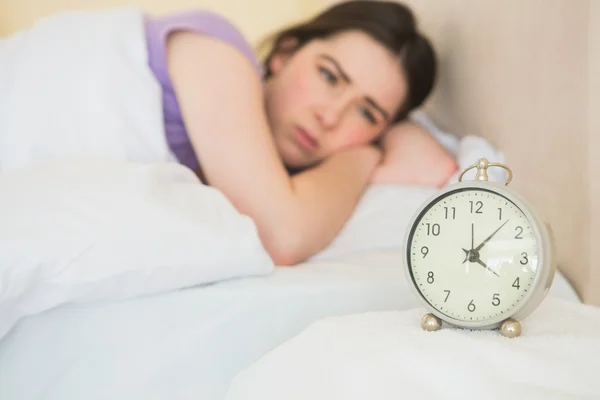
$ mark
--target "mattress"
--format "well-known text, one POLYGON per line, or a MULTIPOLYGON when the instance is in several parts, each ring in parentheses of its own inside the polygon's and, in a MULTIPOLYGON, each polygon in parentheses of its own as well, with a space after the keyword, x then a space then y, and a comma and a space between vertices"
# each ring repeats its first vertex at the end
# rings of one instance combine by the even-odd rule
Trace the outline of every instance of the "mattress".
MULTIPOLYGON (((269 277, 240 279, 122 302, 67 305, 23 320, 0 344, 0 399, 12 400, 49 399, 171 399, 222 399, 235 375, 256 361, 267 352, 301 332, 316 320, 329 316, 384 310, 403 310, 419 306, 409 289, 401 265, 401 253, 377 251, 345 256, 331 261, 310 262, 291 268, 279 268, 269 277)), ((559 272, 548 295, 579 303, 576 293, 559 272)))

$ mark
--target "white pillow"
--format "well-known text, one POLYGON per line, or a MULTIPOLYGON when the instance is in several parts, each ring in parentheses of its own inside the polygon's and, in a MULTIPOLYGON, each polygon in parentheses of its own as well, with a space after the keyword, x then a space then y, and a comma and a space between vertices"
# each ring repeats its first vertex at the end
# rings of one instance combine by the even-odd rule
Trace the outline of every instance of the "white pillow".
POLYGON ((217 190, 201 184, 191 171, 177 164, 138 165, 124 162, 93 160, 72 160, 43 164, 0 175, 0 339, 20 319, 68 302, 130 298, 238 277, 269 274, 275 266, 261 243, 253 220, 237 212, 230 202, 217 190))
POLYGON ((372 185, 367 190, 359 202, 353 214, 332 242, 323 250, 312 257, 311 261, 336 259, 348 255, 359 252, 378 250, 398 250, 402 248, 406 230, 413 215, 425 201, 440 190, 431 187, 392 185, 372 185))

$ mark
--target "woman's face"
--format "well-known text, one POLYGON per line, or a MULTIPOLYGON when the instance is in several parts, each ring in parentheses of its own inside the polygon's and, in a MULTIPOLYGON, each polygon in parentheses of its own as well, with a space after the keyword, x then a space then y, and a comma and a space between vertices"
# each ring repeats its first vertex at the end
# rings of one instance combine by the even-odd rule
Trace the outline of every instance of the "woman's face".
POLYGON ((294 52, 279 52, 271 58, 270 67, 272 74, 266 85, 266 110, 277 148, 285 164, 291 168, 304 168, 312 166, 334 153, 353 146, 369 143, 378 138, 394 117, 406 97, 407 87, 399 59, 371 37, 359 31, 347 31, 322 40, 314 40, 294 52))

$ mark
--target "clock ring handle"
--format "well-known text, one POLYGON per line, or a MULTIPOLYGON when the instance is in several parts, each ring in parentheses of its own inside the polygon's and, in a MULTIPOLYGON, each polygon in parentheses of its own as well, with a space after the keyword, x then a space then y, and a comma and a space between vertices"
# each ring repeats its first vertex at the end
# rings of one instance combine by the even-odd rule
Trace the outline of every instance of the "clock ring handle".
POLYGON ((490 162, 485 158, 480 158, 476 163, 469 166, 463 170, 458 179, 459 182, 462 182, 463 177, 466 173, 472 169, 477 169, 477 173, 474 180, 483 181, 488 181, 488 176, 487 169, 490 167, 498 167, 502 168, 507 172, 508 176, 504 184, 507 185, 512 181, 513 174, 510 168, 504 164, 498 163, 490 162))

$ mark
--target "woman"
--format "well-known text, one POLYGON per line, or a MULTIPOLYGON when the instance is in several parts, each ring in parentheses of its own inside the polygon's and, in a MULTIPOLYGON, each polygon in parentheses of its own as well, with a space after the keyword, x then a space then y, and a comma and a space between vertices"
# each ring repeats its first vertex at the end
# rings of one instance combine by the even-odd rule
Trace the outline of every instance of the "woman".
POLYGON ((241 34, 223 18, 209 12, 188 12, 148 20, 146 26, 150 66, 163 88, 165 128, 169 145, 180 162, 196 171, 205 182, 223 192, 241 212, 253 218, 265 247, 277 265, 296 264, 324 248, 335 236, 351 214, 368 183, 388 181, 440 185, 454 172, 453 160, 428 135, 413 125, 403 123, 409 112, 422 104, 432 90, 436 69, 435 56, 430 44, 417 30, 411 10, 395 2, 351 1, 335 5, 313 19, 276 34, 272 49, 261 66, 241 34), (384 155, 378 143, 384 133, 383 148, 388 149, 384 155), (415 153, 421 157, 413 163, 415 153))

